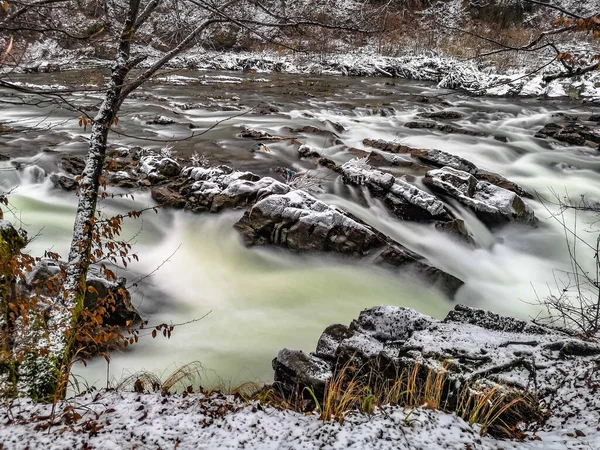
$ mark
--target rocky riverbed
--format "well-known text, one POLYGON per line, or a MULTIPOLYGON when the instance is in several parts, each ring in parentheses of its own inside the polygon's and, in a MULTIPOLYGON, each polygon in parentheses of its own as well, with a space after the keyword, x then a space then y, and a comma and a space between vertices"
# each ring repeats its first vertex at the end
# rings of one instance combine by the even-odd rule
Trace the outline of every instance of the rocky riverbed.
MULTIPOLYGON (((118 273, 133 282, 166 261, 150 279, 152 286, 132 289, 133 303, 147 319, 158 312, 161 321, 181 321, 215 311, 194 331, 195 339, 174 336, 186 353, 176 360, 206 359, 208 366, 231 377, 242 364, 257 373, 248 378, 270 379, 268 360, 278 350, 273 343, 306 350, 327 323, 350 320, 360 309, 376 304, 410 305, 441 319, 453 305, 448 299, 525 316, 536 313, 517 299, 532 299, 531 283, 542 286, 565 261, 560 236, 537 197, 549 187, 598 196, 596 150, 590 137, 597 125, 585 107, 567 102, 484 99, 437 91, 434 85, 372 79, 317 77, 302 78, 248 73, 224 74, 185 72, 170 79, 154 82, 125 104, 117 135, 111 136, 109 190, 116 197, 106 199, 107 215, 164 204, 160 213, 129 225, 132 237, 142 225, 139 243, 141 263, 118 273), (575 120, 584 130, 583 141, 536 137, 547 124, 567 125, 575 120), (255 338, 252 352, 241 352, 239 344, 250 336, 255 338), (154 141, 174 139, 170 151, 154 141), (223 345, 233 356, 223 368, 223 345), (169 258, 180 242, 185 242, 170 263, 169 258), (131 206, 120 196, 134 194, 131 206), (286 330, 301 326, 291 339, 286 330), (187 139, 207 130, 207 135, 187 139)), ((7 188, 19 186, 12 196, 33 236, 38 225, 47 228, 31 245, 34 253, 53 245, 62 254, 70 233, 73 191, 85 151, 85 131, 63 111, 48 110, 54 128, 40 132, 31 118, 10 122, 11 111, 3 111, 2 182, 7 188)), ((116 354, 110 369, 120 373, 123 367, 154 367, 153 347, 170 354, 166 344, 152 342, 124 355, 116 354), (144 363, 131 362, 142 356, 144 363)), ((47 77, 68 82, 69 72, 29 76, 29 82, 47 77)), ((81 107, 93 108, 93 97, 79 96, 73 100, 81 107)), ((93 378, 107 369, 94 362, 93 378)))
MULTIPOLYGON (((208 167, 208 163, 184 158, 176 158, 165 152, 161 153, 141 148, 134 149, 118 148, 107 165, 113 169, 108 180, 116 186, 128 189, 140 186, 150 189, 153 199, 160 205, 189 210, 197 213, 208 212, 216 213, 229 209, 246 209, 245 215, 234 225, 247 245, 276 245, 297 252, 332 252, 360 258, 369 257, 377 264, 393 267, 408 266, 451 297, 462 284, 459 279, 432 266, 427 260, 346 211, 318 200, 311 191, 322 189, 310 174, 283 169, 275 177, 261 177, 251 172, 235 170, 227 166, 208 167), (303 179, 306 187, 293 181, 303 179)), ((434 224, 436 228, 472 243, 471 233, 442 200, 449 197, 459 201, 491 228, 513 220, 535 225, 536 220, 533 212, 518 193, 531 196, 525 189, 499 175, 483 171, 469 161, 436 149, 405 149, 404 153, 421 162, 426 170, 423 182, 430 192, 384 170, 398 164, 373 150, 364 157, 357 157, 340 166, 332 161, 325 163, 315 150, 298 142, 295 138, 275 137, 259 132, 245 132, 244 137, 261 141, 291 139, 298 149, 298 158, 316 159, 322 170, 341 175, 346 184, 357 186, 382 201, 392 214, 402 220, 434 224), (376 169, 369 164, 370 158, 379 161, 376 169), (471 174, 480 175, 481 182, 471 174)), ((83 160, 76 157, 61 158, 60 165, 65 173, 51 175, 54 186, 69 190, 76 189, 75 177, 83 166, 83 160)), ((368 141, 369 145, 398 154, 398 147, 388 143, 368 141)), ((325 134, 327 130, 314 129, 309 132, 325 134)))

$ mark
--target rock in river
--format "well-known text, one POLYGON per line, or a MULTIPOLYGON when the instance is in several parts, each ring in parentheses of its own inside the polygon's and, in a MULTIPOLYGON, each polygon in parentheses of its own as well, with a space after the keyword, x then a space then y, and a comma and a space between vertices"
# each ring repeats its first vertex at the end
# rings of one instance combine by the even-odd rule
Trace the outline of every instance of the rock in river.
POLYGON ((211 168, 195 167, 187 167, 181 172, 181 176, 168 183, 152 188, 152 197, 161 204, 165 204, 177 208, 183 208, 199 212, 205 211, 218 212, 224 209, 232 209, 250 206, 258 199, 273 194, 283 194, 289 192, 290 187, 283 183, 269 177, 262 178, 250 172, 236 171, 226 165, 211 168))
POLYGON ((574 121, 561 124, 555 123, 548 123, 536 133, 535 137, 542 138, 553 138, 557 140, 571 145, 597 147, 600 143, 600 133, 597 128, 593 128, 574 121))
POLYGON ((249 209, 235 226, 242 235, 247 245, 275 245, 299 252, 332 252, 357 257, 374 256, 376 264, 394 267, 412 267, 432 284, 451 297, 463 283, 457 278, 430 265, 425 258, 412 252, 370 226, 340 209, 322 202, 304 191, 297 190, 281 195, 271 195, 257 202, 253 208, 249 209))
POLYGON ((537 221, 531 208, 515 193, 492 184, 486 181, 479 181, 469 173, 449 167, 428 171, 423 180, 423 183, 435 190, 452 197, 471 209, 483 223, 492 226, 513 220, 533 224, 537 221))
POLYGON ((364 145, 392 153, 404 153, 409 154, 421 162, 430 166, 441 168, 446 166, 470 173, 478 179, 489 182, 503 188, 514 192, 522 197, 534 198, 529 192, 518 184, 511 181, 498 174, 487 171, 478 167, 472 162, 461 157, 438 149, 419 149, 381 140, 376 140, 366 139, 362 141, 364 145))

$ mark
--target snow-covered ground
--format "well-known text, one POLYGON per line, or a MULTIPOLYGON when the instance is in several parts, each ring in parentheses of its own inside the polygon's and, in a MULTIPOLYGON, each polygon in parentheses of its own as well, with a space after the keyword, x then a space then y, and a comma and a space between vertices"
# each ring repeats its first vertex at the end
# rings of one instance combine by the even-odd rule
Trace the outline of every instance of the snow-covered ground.
POLYGON ((421 449, 425 450, 446 449, 542 449, 546 450, 573 449, 600 449, 600 433, 591 427, 579 428, 568 422, 561 429, 550 432, 528 433, 523 441, 506 441, 480 435, 478 427, 470 425, 457 416, 433 410, 419 408, 412 410, 396 407, 388 407, 371 415, 356 413, 348 414, 343 423, 321 421, 316 414, 307 415, 263 406, 254 402, 247 404, 231 396, 191 394, 185 397, 181 395, 139 394, 131 392, 106 391, 79 397, 60 403, 51 419, 51 405, 34 404, 28 400, 18 400, 10 406, 0 407, 0 449, 116 449, 133 448, 156 449, 304 449, 421 449), (51 420, 56 424, 49 427, 51 420))

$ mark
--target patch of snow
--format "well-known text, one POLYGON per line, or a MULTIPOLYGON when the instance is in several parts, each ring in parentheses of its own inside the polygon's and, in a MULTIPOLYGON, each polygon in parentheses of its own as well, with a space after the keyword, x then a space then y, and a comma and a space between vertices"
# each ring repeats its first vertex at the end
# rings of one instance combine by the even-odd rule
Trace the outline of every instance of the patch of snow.
POLYGON ((74 410, 82 417, 70 425, 59 420, 46 430, 47 419, 40 419, 51 415, 53 405, 37 404, 24 398, 0 407, 0 443, 12 450, 24 450, 30 448, 53 450, 88 447, 98 449, 135 448, 176 448, 180 450, 210 449, 311 450, 323 449, 332 450, 344 449, 405 450, 424 449, 431 450, 471 448, 481 450, 562 450, 566 448, 599 448, 600 436, 592 425, 576 424, 571 421, 555 431, 537 432, 538 441, 530 437, 523 441, 497 440, 488 436, 481 436, 479 427, 470 425, 456 415, 423 408, 386 407, 379 409, 372 415, 351 412, 345 416, 343 423, 321 421, 316 413, 307 415, 252 403, 246 404, 232 396, 191 394, 185 397, 178 395, 143 394, 113 391, 89 394, 58 403, 54 415, 58 420, 74 410), (95 431, 90 433, 86 426, 93 422, 95 431), (574 431, 576 427, 581 433, 577 437, 574 431))

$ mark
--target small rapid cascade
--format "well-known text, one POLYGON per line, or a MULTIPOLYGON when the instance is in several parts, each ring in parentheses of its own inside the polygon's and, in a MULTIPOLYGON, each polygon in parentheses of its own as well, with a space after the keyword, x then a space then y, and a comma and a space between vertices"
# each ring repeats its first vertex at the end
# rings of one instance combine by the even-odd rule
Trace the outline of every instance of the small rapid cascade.
MULTIPOLYGON (((129 136, 112 135, 114 146, 161 146, 132 136, 168 139, 189 135, 189 125, 201 131, 221 120, 209 133, 196 140, 171 143, 174 155, 204 154, 213 164, 223 164, 281 180, 276 168, 283 167, 295 172, 309 171, 318 180, 312 187, 317 197, 348 212, 465 282, 454 301, 526 319, 539 311, 536 296, 544 298, 556 274, 570 269, 563 227, 550 216, 558 211, 552 195, 600 199, 600 158, 596 148, 568 147, 554 141, 537 139, 533 135, 559 111, 584 114, 567 102, 476 98, 435 90, 431 84, 399 81, 392 87, 377 79, 312 77, 331 88, 320 96, 291 95, 289 86, 276 84, 295 81, 293 76, 274 75, 269 83, 248 88, 246 83, 222 84, 223 94, 216 100, 211 85, 148 85, 142 92, 147 97, 131 98, 125 105, 119 130, 129 136), (300 158, 291 137, 340 165, 373 149, 363 144, 363 139, 382 140, 418 148, 436 148, 467 159, 483 169, 500 174, 545 199, 526 199, 540 221, 536 227, 513 223, 490 231, 474 214, 458 203, 446 199, 448 208, 465 222, 475 244, 463 242, 428 225, 402 221, 393 216, 378 199, 363 195, 361 186, 347 186, 336 173, 326 171, 308 158, 300 158), (485 134, 479 136, 403 126, 408 121, 429 121, 420 114, 435 110, 452 110, 461 116, 450 123, 457 128, 485 134), (242 115, 224 110, 225 105, 243 111, 260 101, 275 105, 278 113, 242 115), (285 138, 260 143, 236 136, 245 127, 285 138), (148 124, 154 116, 170 114, 175 125, 148 124), (433 96, 431 105, 411 98, 418 95, 433 96), (288 131, 313 126, 325 132, 288 131), (185 109, 180 105, 195 102, 205 106, 185 109), (154 99, 151 95, 169 99, 171 103, 154 99)), ((246 248, 234 226, 244 211, 200 214, 165 209, 125 223, 124 237, 131 236, 140 261, 118 273, 132 282, 144 278, 133 290, 133 303, 151 324, 193 322, 176 328, 171 339, 142 339, 139 344, 122 352, 115 352, 108 369, 105 360, 95 360, 75 371, 86 383, 104 386, 142 369, 167 374, 185 363, 198 360, 206 367, 204 384, 270 380, 270 361, 282 347, 311 350, 323 329, 331 323, 348 323, 364 308, 383 304, 406 306, 441 319, 454 304, 410 274, 396 274, 374 266, 369 260, 354 260, 328 255, 302 255, 271 247, 246 248)), ((70 242, 76 203, 75 194, 54 188, 48 175, 58 172, 62 155, 85 155, 84 132, 62 111, 47 110, 53 129, 22 132, 21 140, 2 140, 11 159, 0 163, 0 189, 11 192, 9 219, 35 237, 27 249, 38 256, 48 249, 66 256, 70 242)), ((149 192, 135 192, 135 201, 121 198, 107 199, 101 207, 107 215, 154 205, 149 192)), ((17 123, 32 126, 40 110, 20 108, 17 123)), ((407 168, 403 179, 424 190, 421 171, 407 168)), ((0 110, 0 123, 9 122, 17 110, 0 110)), ((597 235, 583 232, 582 238, 592 245, 597 235)), ((404 176, 401 167, 389 167, 394 176, 404 176)), ((572 224, 576 217, 567 212, 565 219, 572 224)), ((402 161, 410 161, 410 155, 397 154, 402 161)), ((186 71, 188 77, 208 75, 186 71)), ((593 268, 593 260, 581 262, 593 268)))

